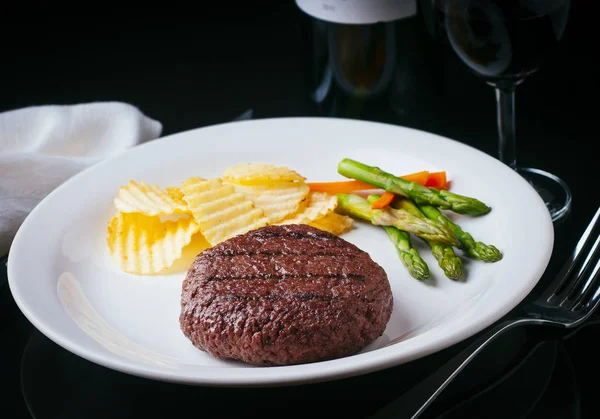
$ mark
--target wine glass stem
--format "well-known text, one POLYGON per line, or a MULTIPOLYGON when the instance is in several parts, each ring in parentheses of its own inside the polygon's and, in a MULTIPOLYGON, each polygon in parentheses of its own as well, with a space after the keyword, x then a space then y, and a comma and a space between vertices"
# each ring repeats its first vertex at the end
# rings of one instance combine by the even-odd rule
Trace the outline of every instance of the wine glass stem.
POLYGON ((515 87, 496 87, 497 115, 499 142, 499 160, 506 164, 513 169, 517 169, 516 160, 515 111, 515 87))

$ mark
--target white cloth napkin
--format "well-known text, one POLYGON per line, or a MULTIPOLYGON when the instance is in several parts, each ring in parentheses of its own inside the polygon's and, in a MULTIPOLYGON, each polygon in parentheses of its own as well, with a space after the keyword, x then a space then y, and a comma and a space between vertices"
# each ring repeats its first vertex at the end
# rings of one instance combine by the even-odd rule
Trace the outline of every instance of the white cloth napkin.
POLYGON ((102 160, 113 156, 137 144, 159 138, 163 124, 146 116, 137 108, 129 104, 118 102, 94 102, 74 105, 50 105, 29 107, 0 113, 0 256, 7 253, 17 230, 30 211, 51 191, 76 173, 102 160))

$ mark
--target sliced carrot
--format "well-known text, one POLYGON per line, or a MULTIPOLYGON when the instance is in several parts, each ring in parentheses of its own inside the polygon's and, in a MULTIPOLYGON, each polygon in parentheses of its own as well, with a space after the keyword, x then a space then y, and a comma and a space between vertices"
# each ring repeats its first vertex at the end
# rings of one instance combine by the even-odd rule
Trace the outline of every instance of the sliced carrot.
POLYGON ((379 198, 372 203, 372 209, 381 209, 391 204, 394 199, 396 195, 394 193, 388 192, 386 190, 386 192, 382 194, 379 198))
POLYGON ((428 182, 430 174, 430 172, 428 171, 421 171, 416 173, 400 176, 400 177, 405 180, 410 181, 424 185, 428 182))
POLYGON ((379 189, 375 187, 366 183, 356 180, 352 180, 348 181, 326 182, 311 182, 307 183, 311 191, 316 192, 325 192, 334 194, 339 193, 351 193, 362 190, 366 190, 379 189))
POLYGON ((441 171, 437 172, 432 172, 429 174, 429 178, 425 184, 425 186, 434 188, 439 189, 447 189, 448 185, 446 173, 445 171, 441 171))
MULTIPOLYGON (((334 194, 339 193, 353 193, 358 191, 379 189, 378 187, 356 180, 350 180, 346 181, 326 182, 311 182, 307 183, 311 191, 316 192, 325 192, 334 194)), ((401 178, 418 183, 422 185, 425 185, 429 178, 430 172, 426 171, 422 171, 414 173, 400 176, 401 178)))

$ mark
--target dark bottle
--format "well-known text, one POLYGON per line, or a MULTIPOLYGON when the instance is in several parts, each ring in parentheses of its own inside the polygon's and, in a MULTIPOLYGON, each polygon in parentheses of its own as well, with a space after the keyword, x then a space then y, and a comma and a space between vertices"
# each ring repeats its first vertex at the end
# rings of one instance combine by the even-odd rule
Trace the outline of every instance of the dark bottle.
POLYGON ((430 82, 431 46, 434 42, 432 20, 425 20, 417 0, 296 0, 303 20, 307 79, 309 94, 319 114, 327 116, 390 122, 401 122, 412 112, 413 117, 425 100, 431 100, 426 91, 433 89, 430 82))

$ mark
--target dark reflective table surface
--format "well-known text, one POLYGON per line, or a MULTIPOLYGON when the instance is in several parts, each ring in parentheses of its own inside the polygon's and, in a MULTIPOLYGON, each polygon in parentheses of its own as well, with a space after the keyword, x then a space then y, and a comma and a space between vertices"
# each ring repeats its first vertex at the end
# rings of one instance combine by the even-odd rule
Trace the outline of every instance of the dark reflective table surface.
MULTIPOLYGON (((17 9, 1 27, 3 60, 0 69, 0 111, 35 105, 117 100, 131 103, 163 124, 163 135, 228 121, 252 108, 252 118, 324 115, 309 97, 311 82, 306 73, 310 57, 303 17, 292 2, 261 1, 242 7, 210 5, 200 16, 171 5, 160 9, 108 6, 94 15, 68 16, 60 6, 34 2, 29 10, 17 9)), ((212 388, 164 383, 126 375, 89 362, 59 347, 30 325, 15 305, 6 282, 4 264, 0 272, 0 378, 2 389, 0 417, 21 418, 279 417, 293 413, 323 417, 366 418, 467 345, 472 339, 408 364, 357 377, 317 384, 274 388, 212 388)), ((589 1, 574 1, 565 36, 553 58, 518 89, 517 100, 518 159, 521 165, 537 167, 556 174, 566 181, 574 194, 571 214, 555 228, 555 249, 541 288, 567 257, 600 203, 595 178, 597 159, 595 152, 598 90, 594 20, 589 1)), ((489 347, 455 380, 422 417, 429 418, 598 418, 595 402, 600 363, 597 354, 598 317, 593 317, 584 327, 567 335, 536 328, 515 328, 489 347)), ((415 40, 420 46, 410 57, 426 58, 424 71, 406 71, 405 85, 410 87, 387 110, 373 110, 356 116, 430 131, 466 143, 496 157, 495 105, 493 91, 427 42, 415 40)))

